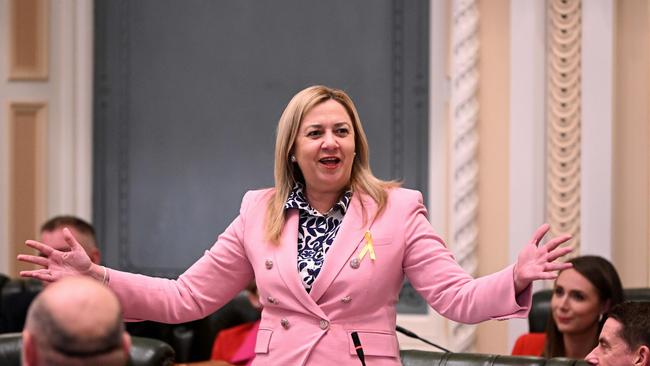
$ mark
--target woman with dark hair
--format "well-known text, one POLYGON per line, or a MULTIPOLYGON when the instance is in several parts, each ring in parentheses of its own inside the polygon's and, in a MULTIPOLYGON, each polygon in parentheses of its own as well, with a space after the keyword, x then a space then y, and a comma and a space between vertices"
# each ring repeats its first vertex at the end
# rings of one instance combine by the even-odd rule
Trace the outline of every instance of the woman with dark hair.
POLYGON ((561 271, 555 282, 551 303, 551 311, 545 333, 531 333, 521 336, 517 341, 513 349, 513 355, 532 355, 550 358, 555 357, 562 357, 582 359, 598 344, 598 336, 604 322, 603 314, 615 305, 620 303, 625 299, 620 279, 613 265, 604 258, 596 256, 582 256, 571 259, 572 268, 561 271))

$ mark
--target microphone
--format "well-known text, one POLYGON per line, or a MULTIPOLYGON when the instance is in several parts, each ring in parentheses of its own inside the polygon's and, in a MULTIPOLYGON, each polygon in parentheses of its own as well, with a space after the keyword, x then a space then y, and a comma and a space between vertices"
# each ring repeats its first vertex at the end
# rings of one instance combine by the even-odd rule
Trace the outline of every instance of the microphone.
POLYGON ((362 366, 366 366, 365 362, 365 358, 362 346, 357 332, 352 332, 351 335, 355 348, 357 355, 361 362, 362 366))
POLYGON ((423 342, 443 351, 446 353, 454 353, 449 350, 434 343, 422 338, 413 332, 402 327, 398 325, 396 325, 396 330, 401 333, 409 337, 417 339, 423 342))

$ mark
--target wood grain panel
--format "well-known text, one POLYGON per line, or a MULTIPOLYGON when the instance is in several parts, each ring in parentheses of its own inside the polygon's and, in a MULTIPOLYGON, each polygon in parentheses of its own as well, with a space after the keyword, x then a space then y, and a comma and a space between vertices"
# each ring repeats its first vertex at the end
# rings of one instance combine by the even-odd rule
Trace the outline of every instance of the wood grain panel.
MULTIPOLYGON (((37 238, 39 225, 44 221, 46 204, 45 199, 46 176, 45 153, 47 107, 45 103, 11 103, 9 109, 10 162, 9 211, 9 241, 13 258, 20 253, 32 252, 24 244, 25 240, 37 238)), ((17 275, 20 270, 28 269, 30 266, 18 262, 13 259, 11 269, 13 275, 17 275)))
POLYGON ((650 149, 648 144, 650 136, 650 115, 647 102, 650 95, 649 73, 650 55, 650 48, 647 43, 650 28, 647 14, 648 3, 644 0, 616 1, 616 64, 615 121, 613 133, 613 142, 614 152, 612 173, 614 186, 613 245, 612 251, 614 263, 625 287, 646 287, 650 285, 650 243, 648 239, 648 228, 650 224, 650 197, 648 189, 650 182, 650 149))
POLYGON ((48 76, 48 26, 49 0, 11 0, 10 5, 9 54, 9 80, 47 80, 48 76))
MULTIPOLYGON (((478 125, 480 139, 478 157, 479 171, 478 184, 480 204, 478 210, 479 235, 478 240, 478 275, 484 275, 496 272, 509 264, 508 253, 508 228, 509 207, 508 203, 509 183, 509 147, 506 142, 509 138, 509 121, 510 21, 510 0, 493 0, 489 2, 479 2, 479 11, 481 18, 479 43, 485 46, 480 48, 479 65, 481 76, 479 90, 490 90, 489 93, 479 93, 480 111, 478 125)), ((509 350, 507 346, 507 322, 497 321, 489 321, 480 324, 477 331, 476 352, 508 354, 509 350)))
MULTIPOLYGON (((647 2, 645 12, 646 16, 645 18, 646 32, 644 32, 646 38, 645 41, 645 49, 650 51, 650 32, 646 30, 650 29, 650 6, 647 2)), ((646 218, 646 241, 645 239, 646 247, 646 267, 650 266, 650 248, 650 216, 646 218)), ((646 103, 646 116, 645 120, 646 126, 650 126, 650 110, 647 109, 650 103, 646 103)), ((650 171, 650 149, 646 154, 646 167, 647 171, 650 171)), ((647 197, 650 197, 650 179, 646 178, 647 188, 647 197)), ((646 286, 650 286, 650 271, 646 271, 646 286)), ((646 199, 646 212, 650 212, 650 199, 646 199)), ((646 137, 646 141, 650 143, 650 128, 647 128, 646 137)), ((650 70, 650 56, 646 60, 646 66, 645 70, 650 70)), ((650 72, 648 72, 646 76, 646 85, 650 85, 650 72)), ((647 102, 650 102, 650 93, 646 93, 646 98, 647 102)))

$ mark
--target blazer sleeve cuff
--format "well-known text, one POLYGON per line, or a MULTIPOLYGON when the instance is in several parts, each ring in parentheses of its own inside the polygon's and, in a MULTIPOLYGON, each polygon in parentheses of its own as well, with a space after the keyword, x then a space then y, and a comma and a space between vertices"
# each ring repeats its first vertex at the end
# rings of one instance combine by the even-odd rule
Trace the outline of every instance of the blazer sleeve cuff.
POLYGON ((494 320, 503 320, 511 318, 526 318, 529 312, 532 304, 532 284, 518 294, 515 293, 514 276, 514 264, 512 264, 498 273, 501 275, 508 277, 510 284, 509 293, 507 298, 510 299, 511 303, 512 313, 504 316, 493 317, 494 320))

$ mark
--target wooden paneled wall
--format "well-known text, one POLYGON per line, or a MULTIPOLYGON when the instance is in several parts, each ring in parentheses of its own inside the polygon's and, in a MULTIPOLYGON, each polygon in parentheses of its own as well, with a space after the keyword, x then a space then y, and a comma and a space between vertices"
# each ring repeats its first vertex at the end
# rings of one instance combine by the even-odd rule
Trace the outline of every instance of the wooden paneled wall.
MULTIPOLYGON (((45 152, 47 127, 46 123, 47 107, 45 103, 16 103, 9 105, 9 110, 10 166, 9 174, 10 180, 9 221, 10 233, 8 242, 12 244, 11 259, 18 254, 32 251, 23 244, 26 239, 36 238, 39 226, 45 219, 45 171, 46 161, 45 152)), ((14 274, 21 270, 26 269, 27 265, 20 262, 12 261, 14 274)))
POLYGON ((645 0, 616 1, 616 33, 615 108, 613 176, 614 188, 613 260, 626 287, 650 287, 650 113, 648 109, 650 98, 650 7, 645 0))
POLYGON ((10 41, 9 48, 9 76, 11 80, 48 80, 48 14, 49 4, 48 0, 10 0, 10 32, 9 37, 10 41))
POLYGON ((8 43, 2 57, 6 57, 7 73, 2 81, 8 91, 4 95, 2 108, 6 108, 3 114, 7 117, 2 130, 6 133, 7 144, 2 151, 7 157, 6 176, 7 218, 5 222, 8 258, 7 262, 9 274, 14 276, 27 267, 14 259, 17 254, 30 251, 24 244, 25 240, 37 238, 39 225, 46 219, 47 201, 47 144, 48 122, 48 101, 40 97, 40 91, 48 89, 49 69, 49 9, 50 5, 48 0, 11 0, 8 4, 8 43))

